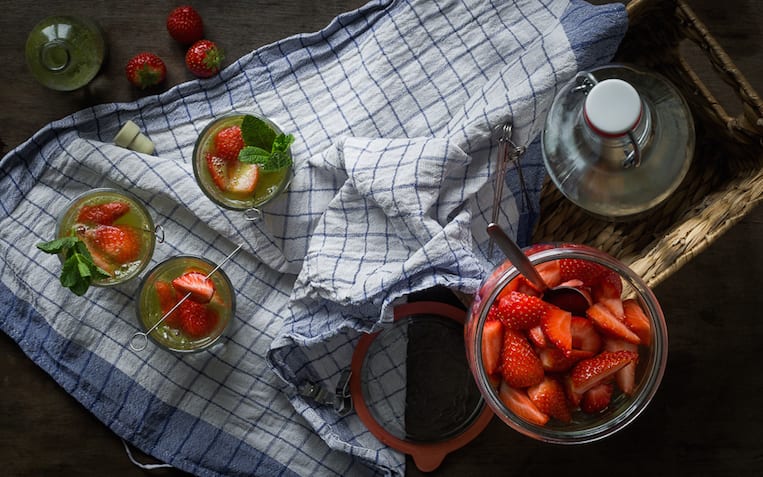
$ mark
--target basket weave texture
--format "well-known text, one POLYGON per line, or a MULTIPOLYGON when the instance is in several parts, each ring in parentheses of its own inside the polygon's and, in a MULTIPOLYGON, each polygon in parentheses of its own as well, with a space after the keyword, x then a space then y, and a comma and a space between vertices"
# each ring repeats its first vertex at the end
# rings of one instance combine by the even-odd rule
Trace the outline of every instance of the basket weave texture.
POLYGON ((545 184, 541 199, 541 217, 534 234, 533 241, 566 241, 587 244, 603 250, 627 264, 653 288, 701 252, 754 208, 763 198, 763 102, 727 54, 686 3, 680 0, 634 0, 626 4, 630 22, 628 32, 619 49, 616 60, 642 66, 665 76, 682 92, 692 111, 697 135, 695 155, 690 170, 679 188, 664 203, 637 219, 625 222, 613 222, 593 217, 563 197, 550 181, 545 184), (742 107, 742 113, 736 117, 729 115, 689 63, 681 46, 684 41, 693 42, 705 56, 721 79, 731 86, 742 107))

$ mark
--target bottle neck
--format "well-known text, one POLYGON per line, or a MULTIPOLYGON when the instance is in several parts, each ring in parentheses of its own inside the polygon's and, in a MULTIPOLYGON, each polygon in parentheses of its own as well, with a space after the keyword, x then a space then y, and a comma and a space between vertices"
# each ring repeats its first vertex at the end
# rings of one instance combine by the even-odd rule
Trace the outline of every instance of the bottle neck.
POLYGON ((642 152, 649 139, 651 128, 651 120, 649 108, 635 89, 627 82, 617 79, 609 79, 599 82, 590 79, 583 104, 580 119, 587 138, 599 151, 599 165, 615 170, 639 166, 643 156, 642 152))
POLYGON ((60 40, 53 40, 43 45, 40 51, 40 64, 46 69, 52 72, 59 72, 64 70, 70 65, 71 57, 69 46, 64 42, 60 40))

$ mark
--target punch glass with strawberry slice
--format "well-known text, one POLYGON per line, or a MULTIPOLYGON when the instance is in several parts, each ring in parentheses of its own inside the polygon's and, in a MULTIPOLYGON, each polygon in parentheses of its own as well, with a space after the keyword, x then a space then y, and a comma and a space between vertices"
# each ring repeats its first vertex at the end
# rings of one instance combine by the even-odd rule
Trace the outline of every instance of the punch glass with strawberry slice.
POLYGON ((600 251, 587 246, 570 244, 544 244, 527 248, 525 252, 548 286, 568 285, 580 288, 592 301, 586 312, 564 310, 563 303, 544 302, 543 295, 507 261, 495 269, 483 282, 471 306, 465 331, 467 355, 473 375, 487 403, 500 418, 511 427, 526 435, 542 441, 565 444, 583 443, 601 439, 623 428, 641 413, 655 394, 663 376, 667 358, 667 330, 662 311, 654 294, 635 272, 618 260, 600 251))
POLYGON ((215 264, 201 257, 187 256, 176 256, 162 262, 152 269, 144 278, 138 294, 136 310, 138 321, 145 331, 151 330, 157 322, 182 300, 182 303, 155 328, 148 335, 154 342, 167 349, 176 352, 193 352, 206 349, 216 342, 223 334, 235 313, 235 296, 233 287, 229 279, 222 269, 215 270, 215 264))
POLYGON ((61 283, 80 296, 91 286, 113 286, 131 279, 140 274, 151 260, 156 242, 156 229, 149 213, 143 204, 130 193, 110 188, 95 188, 79 195, 70 202, 59 218, 55 239, 49 242, 38 244, 38 248, 46 252, 59 255, 62 262, 61 283))
POLYGON ((292 168, 292 159, 290 147, 294 139, 291 134, 285 134, 272 121, 250 114, 234 113, 214 120, 204 128, 195 144, 193 155, 193 168, 195 176, 202 190, 213 202, 230 209, 247 211, 246 216, 254 219, 260 216, 259 209, 279 195, 288 186, 292 168))

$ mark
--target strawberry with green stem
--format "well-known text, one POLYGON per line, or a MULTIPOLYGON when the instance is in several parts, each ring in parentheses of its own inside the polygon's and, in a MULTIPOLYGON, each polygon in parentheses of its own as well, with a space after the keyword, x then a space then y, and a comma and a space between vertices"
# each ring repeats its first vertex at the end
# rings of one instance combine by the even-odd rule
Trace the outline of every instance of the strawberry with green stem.
POLYGON ((153 53, 147 52, 140 52, 128 61, 125 69, 126 75, 131 84, 141 89, 149 88, 157 85, 163 82, 166 77, 166 67, 162 59, 153 53))
POLYGON ((196 76, 202 78, 207 78, 216 74, 220 71, 222 62, 224 58, 222 50, 213 42, 209 40, 203 39, 194 43, 188 50, 186 54, 185 60, 187 68, 196 76))

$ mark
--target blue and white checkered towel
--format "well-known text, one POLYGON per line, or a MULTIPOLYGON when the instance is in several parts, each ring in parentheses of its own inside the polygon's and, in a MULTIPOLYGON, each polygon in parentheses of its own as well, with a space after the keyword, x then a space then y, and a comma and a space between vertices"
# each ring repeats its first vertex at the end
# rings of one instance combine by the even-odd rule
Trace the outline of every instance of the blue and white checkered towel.
MULTIPOLYGON (((29 356, 116 433, 144 451, 179 468, 201 475, 401 475, 406 459, 376 440, 352 413, 345 417, 297 392, 304 382, 332 390, 349 361, 358 333, 379 328, 390 321, 392 307, 411 292, 438 285, 472 293, 495 257, 486 257, 485 225, 490 220, 500 127, 512 118, 515 142, 531 146, 522 161, 527 184, 536 205, 543 172, 536 138, 557 88, 579 69, 608 61, 623 36, 627 20, 622 4, 595 7, 577 0, 491 2, 483 0, 377 1, 339 17, 320 32, 295 36, 254 51, 209 80, 184 83, 163 94, 127 104, 108 104, 85 110, 47 126, 0 161, 0 326, 29 356), (125 345, 138 326, 133 307, 138 281, 111 288, 95 288, 79 298, 58 286, 59 260, 36 250, 35 243, 52 239, 58 214, 72 197, 97 185, 128 189, 140 198, 166 233, 166 243, 156 246, 154 264, 176 254, 202 255, 219 262, 240 242, 245 249, 223 267, 237 288, 237 316, 225 339, 209 351, 180 357, 152 347, 137 354, 125 345), (196 136, 210 120, 231 110, 250 111, 269 117, 294 135, 295 176, 289 192, 264 208, 265 220, 251 224, 239 213, 218 208, 198 190, 189 161, 196 136), (126 120, 135 120, 158 147, 153 157, 112 146, 112 137, 126 120)), ((528 236, 535 217, 518 209, 516 172, 509 172, 500 222, 522 241, 528 236)))

